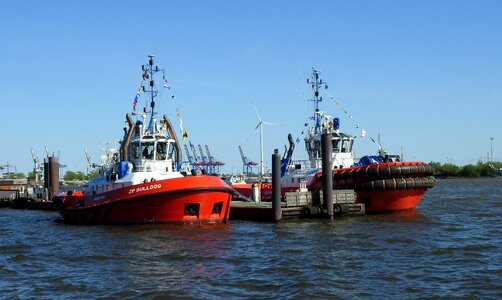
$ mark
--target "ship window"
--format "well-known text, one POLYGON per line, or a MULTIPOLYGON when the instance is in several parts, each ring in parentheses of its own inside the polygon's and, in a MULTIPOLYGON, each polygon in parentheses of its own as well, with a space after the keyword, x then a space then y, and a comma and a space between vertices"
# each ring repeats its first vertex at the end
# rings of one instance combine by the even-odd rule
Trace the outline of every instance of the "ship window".
POLYGON ((190 203, 186 203, 185 205, 184 212, 185 215, 194 216, 198 216, 199 212, 199 204, 190 203))
POLYGON ((321 156, 321 148, 320 141, 315 141, 314 144, 315 157, 318 158, 322 157, 321 156))
POLYGON ((146 159, 153 159, 154 149, 154 143, 152 142, 142 142, 142 157, 146 159))
POLYGON ((337 139, 333 139, 332 142, 333 148, 333 152, 339 152, 340 142, 341 141, 337 139))
POLYGON ((350 140, 344 140, 343 143, 342 148, 342 152, 350 152, 351 150, 351 146, 352 144, 350 140))
POLYGON ((223 202, 217 202, 219 203, 215 203, 213 207, 212 214, 220 214, 222 210, 223 204, 223 202))
POLYGON ((162 141, 158 141, 157 143, 156 150, 156 159, 159 160, 164 160, 166 159, 166 155, 167 151, 166 150, 167 146, 166 142, 162 141))
POLYGON ((132 158, 129 160, 136 159, 140 158, 140 153, 141 153, 139 149, 140 149, 138 140, 134 142, 132 142, 129 147, 129 156, 132 158))
POLYGON ((171 141, 168 145, 168 159, 172 159, 173 158, 173 154, 175 150, 174 146, 172 142, 171 141))

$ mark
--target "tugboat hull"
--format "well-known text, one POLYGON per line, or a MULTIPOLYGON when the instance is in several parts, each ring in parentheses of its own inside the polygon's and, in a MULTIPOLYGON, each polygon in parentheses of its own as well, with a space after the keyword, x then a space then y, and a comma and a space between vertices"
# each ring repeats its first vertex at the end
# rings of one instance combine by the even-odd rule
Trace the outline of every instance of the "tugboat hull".
MULTIPOLYGON (((432 176, 433 172, 430 166, 422 162, 394 162, 392 163, 383 163, 340 169, 334 171, 333 176, 334 189, 353 189, 356 193, 358 203, 364 203, 366 212, 370 214, 394 212, 414 209, 420 201, 424 193, 430 188, 435 187, 436 179, 432 176)), ((322 171, 311 176, 316 177, 307 188, 310 190, 317 190, 322 188, 322 171)), ((243 184, 233 186, 239 193, 250 198, 251 192, 251 184, 243 184)), ((269 184, 262 184, 261 189, 262 201, 270 201, 272 186, 269 184)), ((298 189, 299 185, 280 189, 283 197, 286 192, 298 189)))
POLYGON ((360 190, 356 192, 358 203, 364 203, 365 207, 366 213, 371 214, 385 213, 403 211, 415 209, 427 189, 421 188, 422 189, 398 190, 376 191, 370 191, 360 190))
POLYGON ((208 176, 189 176, 182 178, 167 179, 126 187, 105 193, 85 196, 81 194, 57 196, 52 200, 65 222, 76 224, 132 224, 155 223, 199 224, 218 223, 226 223, 228 219, 232 190, 225 185, 218 177, 208 176))
POLYGON ((382 163, 341 169, 334 171, 334 187, 340 189, 348 188, 355 190, 357 197, 357 202, 365 204, 366 212, 371 214, 409 210, 413 209, 417 206, 426 190, 433 187, 436 182, 431 167, 425 163, 421 162, 395 162, 391 163, 382 163))

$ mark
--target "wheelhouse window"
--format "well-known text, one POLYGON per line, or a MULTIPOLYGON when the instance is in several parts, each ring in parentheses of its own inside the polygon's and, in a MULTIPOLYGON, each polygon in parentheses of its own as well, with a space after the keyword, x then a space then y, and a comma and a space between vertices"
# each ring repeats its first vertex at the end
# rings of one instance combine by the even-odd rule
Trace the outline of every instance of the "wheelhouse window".
POLYGON ((135 141, 129 144, 129 160, 138 159, 140 158, 140 152, 141 154, 139 141, 135 141))
POLYGON ((314 144, 313 148, 314 152, 314 156, 317 158, 321 158, 321 142, 316 140, 315 142, 314 140, 314 144))
POLYGON ((167 149, 167 143, 164 141, 157 141, 156 146, 156 160, 164 160, 166 159, 167 149))
POLYGON ((173 142, 169 142, 168 145, 168 159, 173 159, 175 150, 174 144, 173 142))
POLYGON ((340 150, 340 140, 338 139, 332 139, 333 152, 334 152, 338 153, 340 150))
POLYGON ((342 147, 342 152, 346 153, 351 152, 352 144, 353 144, 353 140, 343 140, 342 147))
POLYGON ((311 149, 311 147, 310 143, 305 143, 307 153, 310 153, 311 149))
POLYGON ((154 155, 154 142, 152 141, 150 142, 144 141, 141 143, 142 151, 142 157, 145 159, 153 159, 154 155))

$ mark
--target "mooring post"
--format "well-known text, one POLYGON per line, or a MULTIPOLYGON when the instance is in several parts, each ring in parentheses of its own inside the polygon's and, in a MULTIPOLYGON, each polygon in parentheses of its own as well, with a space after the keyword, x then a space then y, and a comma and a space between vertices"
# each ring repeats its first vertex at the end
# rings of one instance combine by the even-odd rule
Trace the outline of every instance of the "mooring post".
POLYGON ((282 219, 281 196, 281 166, 280 162, 281 160, 281 156, 278 152, 278 149, 275 149, 272 155, 272 193, 273 191, 272 198, 272 209, 274 214, 273 219, 274 222, 278 222, 282 219))
POLYGON ((52 156, 48 158, 49 172, 49 201, 51 201, 54 196, 58 194, 59 188, 59 158, 57 157, 52 156))
POLYGON ((50 199, 49 195, 50 179, 50 178, 49 157, 45 157, 47 158, 44 158, 44 191, 43 195, 44 201, 49 201, 50 199))
POLYGON ((323 199, 323 205, 327 212, 328 219, 333 220, 334 216, 333 199, 333 189, 332 166, 332 151, 331 134, 327 133, 323 133, 321 136, 322 167, 323 199))

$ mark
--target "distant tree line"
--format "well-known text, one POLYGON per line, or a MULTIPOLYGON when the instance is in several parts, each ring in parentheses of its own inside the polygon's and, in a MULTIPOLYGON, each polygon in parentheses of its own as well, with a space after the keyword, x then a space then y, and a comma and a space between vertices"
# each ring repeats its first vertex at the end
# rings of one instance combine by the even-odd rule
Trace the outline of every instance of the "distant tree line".
POLYGON ((87 173, 89 174, 84 174, 83 172, 79 171, 74 172, 72 171, 67 171, 64 176, 63 179, 66 181, 86 181, 94 178, 99 175, 98 171, 94 171, 87 173))
MULTIPOLYGON (((432 168, 436 177, 494 177, 499 175, 490 165, 498 169, 502 168, 502 162, 496 162, 484 163, 480 161, 474 165, 471 164, 460 167, 451 163, 442 164, 438 162, 430 162, 429 164, 432 168)), ((85 181, 90 180, 99 175, 98 171, 93 171, 86 174, 80 171, 67 171, 63 177, 64 181, 85 181)), ((4 175, 4 178, 13 179, 21 179, 27 176, 23 173, 16 173, 12 172, 4 175)), ((28 172, 28 180, 35 180, 35 172, 28 172)))
POLYGON ((490 164, 497 169, 502 168, 502 162, 496 162, 484 163, 480 161, 475 165, 470 164, 461 167, 453 164, 449 163, 442 164, 438 162, 430 162, 429 164, 432 168, 436 177, 493 177, 498 176, 497 172, 490 166, 490 164))
MULTIPOLYGON (((90 180, 94 178, 99 175, 98 171, 93 171, 86 174, 80 171, 67 171, 63 177, 64 182, 65 181, 85 181, 90 180)), ((28 175, 28 179, 31 180, 35 180, 35 173, 33 172, 29 172, 28 175)), ((15 177, 18 178, 26 178, 26 176, 22 173, 18 173, 22 177, 15 177)))
POLYGON ((23 173, 9 172, 4 174, 3 178, 8 179, 22 179, 26 178, 25 174, 23 173))

